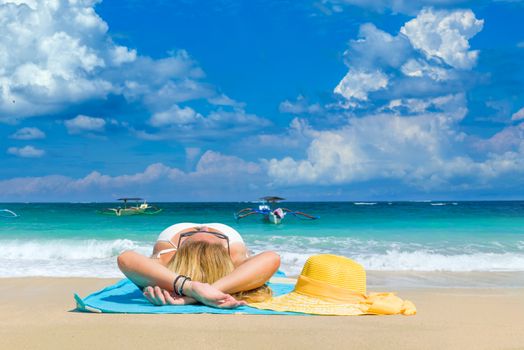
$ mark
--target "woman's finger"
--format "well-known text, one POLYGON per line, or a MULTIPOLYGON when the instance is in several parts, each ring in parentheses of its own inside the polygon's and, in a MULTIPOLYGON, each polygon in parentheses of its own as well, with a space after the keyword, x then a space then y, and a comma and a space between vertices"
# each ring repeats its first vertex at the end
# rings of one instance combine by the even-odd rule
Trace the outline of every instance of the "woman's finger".
POLYGON ((219 304, 218 307, 223 308, 229 309, 239 307, 237 306, 241 306, 240 305, 238 301, 227 300, 219 304))
POLYGON ((143 294, 146 299, 151 303, 154 305, 156 305, 156 302, 153 297, 153 291, 152 287, 146 287, 144 290, 143 294))
POLYGON ((230 295, 226 295, 226 298, 224 298, 220 300, 218 300, 216 306, 220 308, 235 308, 246 304, 245 302, 236 300, 235 298, 230 295))
POLYGON ((177 303, 175 299, 172 296, 167 290, 163 290, 163 294, 165 299, 167 303, 167 304, 176 305, 177 303))
POLYGON ((166 301, 161 288, 157 286, 154 287, 155 295, 155 299, 157 300, 159 304, 157 305, 165 305, 166 303, 166 301))

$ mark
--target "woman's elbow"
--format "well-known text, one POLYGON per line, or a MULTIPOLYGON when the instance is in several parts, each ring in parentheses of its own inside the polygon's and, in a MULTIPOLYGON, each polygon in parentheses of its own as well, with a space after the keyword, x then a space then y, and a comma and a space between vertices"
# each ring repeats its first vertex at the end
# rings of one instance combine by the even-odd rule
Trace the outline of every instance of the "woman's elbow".
POLYGON ((133 258, 136 253, 132 251, 123 251, 117 258, 117 263, 120 270, 124 272, 129 270, 131 268, 132 264, 133 258))
POLYGON ((280 266, 281 262, 281 258, 280 255, 273 251, 268 251, 264 253, 267 255, 268 262, 267 262, 270 268, 275 272, 277 271, 280 266))

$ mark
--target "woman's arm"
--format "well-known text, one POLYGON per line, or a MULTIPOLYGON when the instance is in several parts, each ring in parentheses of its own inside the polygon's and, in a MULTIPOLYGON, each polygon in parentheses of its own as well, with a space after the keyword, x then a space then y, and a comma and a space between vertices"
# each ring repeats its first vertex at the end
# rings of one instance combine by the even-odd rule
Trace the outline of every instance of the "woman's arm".
POLYGON ((117 261, 119 267, 126 277, 141 288, 148 286, 158 286, 169 291, 173 291, 173 284, 174 280, 177 275, 164 266, 152 259, 132 251, 125 251, 118 256, 117 261))
POLYGON ((213 286, 225 293, 234 293, 258 288, 268 281, 271 277, 278 269, 280 265, 280 256, 276 253, 272 251, 267 251, 251 257, 247 259, 232 272, 228 275, 213 283, 213 286))
MULTIPOLYGON (((132 251, 126 251, 118 256, 117 262, 120 269, 128 278, 138 286, 142 288, 149 286, 157 286, 170 292, 174 291, 174 282, 177 275, 162 265, 156 262, 151 259, 132 251)), ((184 286, 183 292, 187 296, 207 305, 222 308, 233 308, 246 303, 238 301, 228 294, 223 293, 219 289, 208 284, 195 281, 189 281, 184 286)), ((160 295, 157 305, 163 305, 167 301, 160 295)))

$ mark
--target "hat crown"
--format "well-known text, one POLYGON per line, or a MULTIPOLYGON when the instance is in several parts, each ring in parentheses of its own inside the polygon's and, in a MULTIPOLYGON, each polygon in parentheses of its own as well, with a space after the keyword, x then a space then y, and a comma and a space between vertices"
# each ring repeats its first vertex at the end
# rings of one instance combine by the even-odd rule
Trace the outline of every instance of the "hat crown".
POLYGON ((320 282, 346 290, 366 294, 366 274, 364 269, 361 265, 350 259, 345 257, 329 254, 322 254, 310 257, 306 262, 301 273, 301 275, 320 282))

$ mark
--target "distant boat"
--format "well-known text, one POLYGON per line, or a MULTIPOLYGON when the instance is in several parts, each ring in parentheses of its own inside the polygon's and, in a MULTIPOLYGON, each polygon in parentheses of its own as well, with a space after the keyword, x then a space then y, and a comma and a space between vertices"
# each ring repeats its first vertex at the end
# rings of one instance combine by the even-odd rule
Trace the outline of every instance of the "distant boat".
POLYGON ((19 217, 19 215, 12 211, 8 209, 0 209, 0 215, 1 217, 12 218, 19 217))
POLYGON ((234 214, 234 219, 238 221, 248 216, 255 215, 261 215, 267 223, 280 224, 287 214, 290 214, 301 219, 305 219, 314 220, 319 218, 299 211, 294 211, 290 209, 286 208, 280 208, 272 209, 270 205, 272 203, 277 203, 281 201, 286 199, 284 198, 273 196, 267 196, 259 199, 259 203, 262 203, 256 208, 246 208, 242 209, 234 214))
POLYGON ((100 214, 119 216, 142 215, 152 215, 160 213, 162 209, 152 205, 148 204, 145 199, 139 198, 119 198, 118 201, 123 201, 123 207, 111 208, 107 208, 98 212, 102 213, 100 214), (134 201, 135 205, 128 205, 128 201, 134 201), (142 204, 138 202, 143 201, 142 204))

